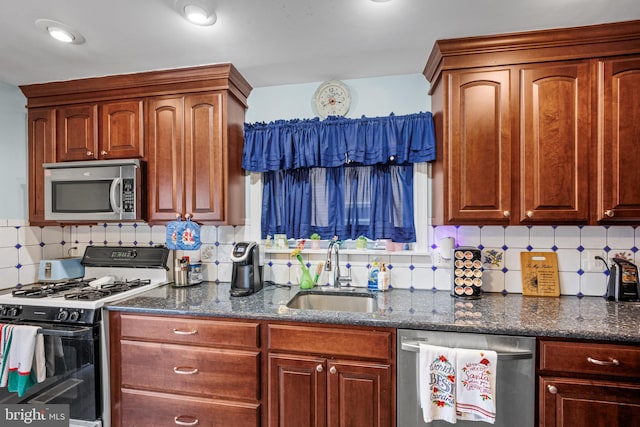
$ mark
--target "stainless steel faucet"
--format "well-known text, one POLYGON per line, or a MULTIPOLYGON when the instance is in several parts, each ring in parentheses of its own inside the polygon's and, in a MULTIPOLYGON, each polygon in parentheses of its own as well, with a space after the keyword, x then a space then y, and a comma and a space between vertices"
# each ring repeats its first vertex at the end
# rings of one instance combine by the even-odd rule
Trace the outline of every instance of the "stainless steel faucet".
POLYGON ((325 265, 325 271, 334 271, 333 280, 333 288, 341 288, 341 280, 350 280, 350 276, 341 277, 340 272, 339 249, 339 243, 333 239, 329 243, 327 255, 327 259, 325 265), (335 252, 335 266, 332 263, 332 252, 335 252), (335 246, 335 251, 333 249, 335 246))
POLYGON ((340 283, 339 276, 340 278, 339 259, 339 244, 334 240, 329 242, 327 255, 327 259, 325 265, 325 271, 334 271, 333 280, 333 287, 338 288, 340 287, 340 283), (332 252, 335 252, 335 266, 332 266, 332 252), (335 251, 332 250, 335 246, 335 251))

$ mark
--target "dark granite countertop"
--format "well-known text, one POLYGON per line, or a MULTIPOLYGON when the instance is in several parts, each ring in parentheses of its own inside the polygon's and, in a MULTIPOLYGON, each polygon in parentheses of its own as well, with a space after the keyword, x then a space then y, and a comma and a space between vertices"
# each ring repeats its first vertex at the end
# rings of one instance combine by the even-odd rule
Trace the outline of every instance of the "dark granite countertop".
MULTIPOLYGON (((125 300, 109 304, 107 310, 141 313, 272 320, 448 331, 530 336, 571 338, 636 343, 640 343, 640 304, 609 302, 599 297, 534 297, 512 294, 505 296, 499 293, 487 293, 480 299, 468 301, 456 300, 447 292, 398 289, 377 293, 378 309, 375 313, 361 313, 288 309, 285 304, 299 291, 298 286, 266 285, 262 291, 246 297, 229 297, 229 283, 206 282, 195 286, 181 288, 165 285, 125 300)), ((365 288, 354 292, 367 292, 365 288)))

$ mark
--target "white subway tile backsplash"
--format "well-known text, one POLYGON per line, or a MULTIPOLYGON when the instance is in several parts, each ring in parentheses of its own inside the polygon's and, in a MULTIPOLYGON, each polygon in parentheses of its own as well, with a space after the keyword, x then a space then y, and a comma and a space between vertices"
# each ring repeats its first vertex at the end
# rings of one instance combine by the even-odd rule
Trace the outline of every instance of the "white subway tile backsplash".
MULTIPOLYGON (((439 226, 427 228, 429 250, 437 246, 440 238, 454 237, 458 246, 483 246, 484 292, 522 292, 520 252, 529 250, 544 251, 555 250, 558 256, 561 293, 565 295, 603 295, 606 289, 607 277, 603 264, 598 272, 585 271, 586 250, 599 250, 609 258, 615 255, 621 255, 640 263, 640 228, 630 226, 590 227, 570 226, 510 226, 439 226), (491 250, 493 257, 501 259, 494 264, 487 258, 491 250)), ((166 227, 161 225, 151 226, 145 223, 101 224, 91 226, 29 227, 25 221, 0 220, 0 288, 12 287, 19 283, 26 284, 37 280, 38 263, 41 259, 67 256, 70 248, 77 248, 76 254, 81 257, 87 245, 137 245, 164 244, 166 227)), ((374 259, 390 264, 392 286, 397 288, 436 289, 447 291, 451 288, 451 268, 433 268, 431 254, 384 253, 350 254, 342 252, 341 264, 357 283, 366 283, 369 265, 374 259)), ((235 242, 244 241, 251 235, 248 227, 214 226, 201 226, 202 247, 197 251, 180 251, 179 255, 188 255, 194 261, 203 260, 207 280, 230 281, 232 265, 229 259, 235 242)), ((286 252, 278 254, 263 254, 265 279, 281 283, 297 283, 300 269, 298 263, 286 252)), ((304 253, 305 260, 314 274, 317 263, 324 260, 325 253, 304 253)), ((331 280, 323 269, 321 282, 326 284, 331 280)))
POLYGON ((605 247, 607 243, 606 234, 606 228, 604 227, 587 226, 581 228, 581 240, 580 244, 583 248, 594 249, 601 249, 605 247))
POLYGON ((556 247, 566 249, 577 249, 580 245, 580 228, 575 226, 558 226, 555 230, 555 234, 554 243, 556 247))
POLYGON ((533 249, 533 251, 544 251, 552 249, 554 245, 554 228, 550 226, 535 226, 535 232, 530 233, 530 237, 529 244, 533 249))
POLYGON ((509 249, 516 248, 527 248, 530 244, 529 235, 530 237, 530 228, 523 226, 513 226, 505 228, 505 239, 504 243, 509 249))

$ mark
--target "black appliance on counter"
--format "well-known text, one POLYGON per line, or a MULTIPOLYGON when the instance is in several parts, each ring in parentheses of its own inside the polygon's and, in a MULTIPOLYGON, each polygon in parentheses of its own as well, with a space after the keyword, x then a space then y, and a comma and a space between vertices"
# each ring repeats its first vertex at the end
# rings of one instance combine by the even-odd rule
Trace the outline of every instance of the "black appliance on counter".
POLYGON ((638 267, 626 259, 620 258, 612 258, 612 265, 609 270, 609 278, 607 290, 607 299, 618 301, 636 301, 640 300, 640 286, 638 272, 638 267))
POLYGON ((263 286, 262 269, 260 265, 259 248, 256 242, 238 242, 234 247, 230 258, 233 264, 230 292, 232 296, 246 296, 261 290, 263 286))

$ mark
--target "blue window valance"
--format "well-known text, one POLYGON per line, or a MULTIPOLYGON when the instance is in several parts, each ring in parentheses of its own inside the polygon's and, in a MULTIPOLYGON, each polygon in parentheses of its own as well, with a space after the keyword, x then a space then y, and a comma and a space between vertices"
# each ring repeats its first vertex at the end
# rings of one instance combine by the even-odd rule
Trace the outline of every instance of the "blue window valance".
POLYGON ((330 117, 322 121, 317 118, 309 119, 280 120, 269 123, 244 124, 245 140, 242 163, 243 168, 249 171, 262 172, 317 167, 335 167, 350 163, 354 163, 368 166, 393 163, 400 165, 431 161, 435 159, 435 135, 432 115, 428 112, 399 116, 392 115, 383 117, 353 119, 341 117, 330 117))

